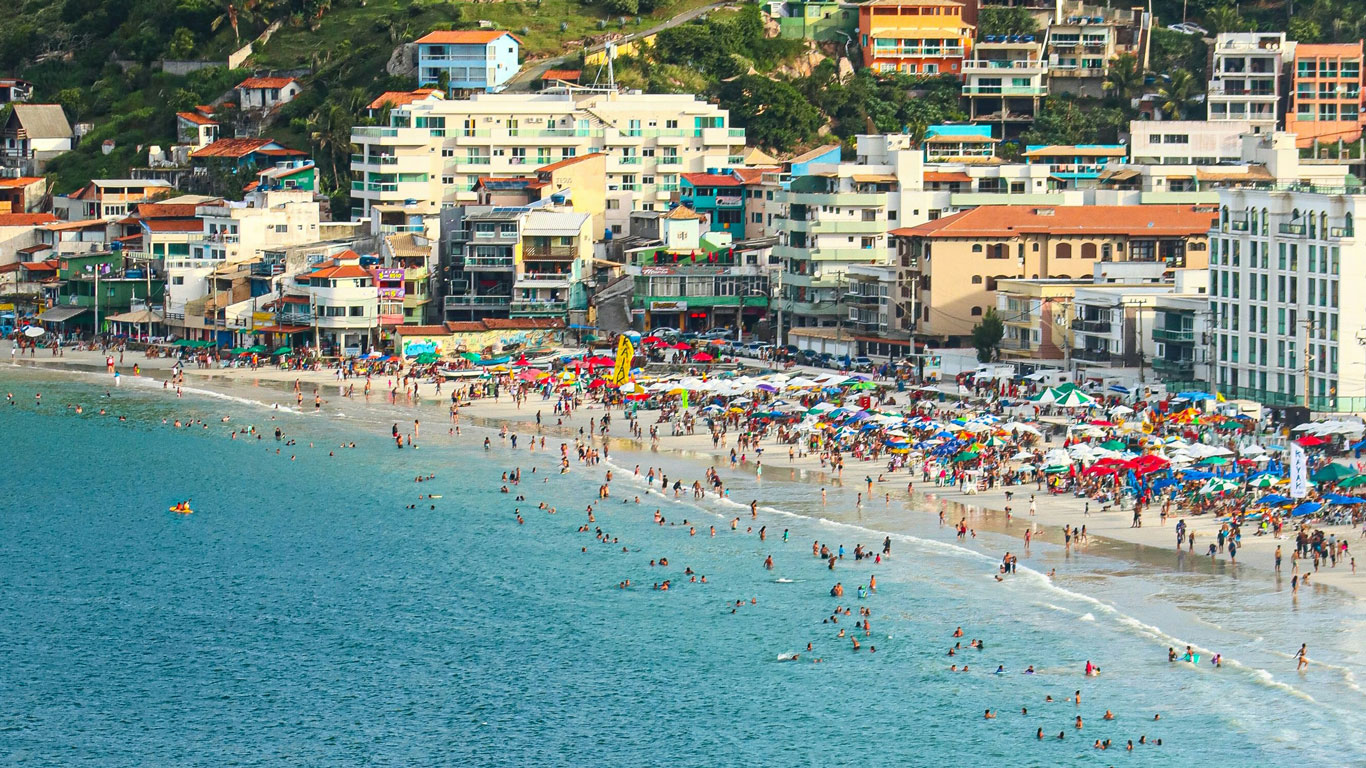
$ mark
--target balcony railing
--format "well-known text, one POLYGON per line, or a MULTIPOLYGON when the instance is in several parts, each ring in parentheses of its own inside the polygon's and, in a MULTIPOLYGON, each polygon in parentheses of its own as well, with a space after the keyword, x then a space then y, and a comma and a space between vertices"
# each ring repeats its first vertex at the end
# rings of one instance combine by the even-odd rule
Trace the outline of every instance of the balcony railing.
POLYGON ((493 308, 507 306, 512 300, 510 296, 470 295, 449 295, 444 298, 444 304, 446 308, 461 308, 482 307, 493 308))
POLYGON ((563 301, 519 300, 512 300, 510 306, 510 313, 515 314, 531 315, 550 314, 563 314, 567 312, 567 302, 563 301))
POLYGON ((1195 361, 1191 359, 1178 358, 1174 359, 1170 358, 1156 357, 1151 362, 1153 370, 1159 374, 1183 377, 1189 377, 1194 373, 1195 361))
POLYGON ((1076 319, 1072 324, 1073 331, 1096 334, 1108 334, 1111 330, 1111 321, 1107 320, 1091 319, 1076 319))
POLYGON ((680 165, 683 161, 683 157, 673 156, 665 156, 657 158, 657 163, 661 165, 680 165))
POLYGON ((564 245, 526 245, 523 249, 523 260, 572 260, 577 258, 577 250, 574 246, 564 245))
POLYGON ((512 270, 515 265, 514 256, 466 256, 465 261, 465 270, 512 270))
POLYGON ((572 273, 566 272, 525 272, 520 277, 525 280, 548 281, 562 281, 567 282, 572 279, 572 273))
POLYGON ((1188 343, 1194 341, 1195 335, 1193 329, 1182 329, 1156 328, 1153 332, 1153 336, 1154 340, 1170 343, 1188 343))
POLYGON ((1283 234, 1297 236, 1302 236, 1305 234, 1306 228, 1304 224, 1293 224, 1283 223, 1278 226, 1278 233, 1283 234))
POLYGON ((962 89, 963 96, 1042 96, 1047 95, 1047 88, 1043 86, 1003 86, 981 85, 964 85, 962 89))
POLYGON ((1111 360, 1111 354, 1108 349, 1086 348, 1082 348, 1073 350, 1073 359, 1081 361, 1101 363, 1109 363, 1111 360))

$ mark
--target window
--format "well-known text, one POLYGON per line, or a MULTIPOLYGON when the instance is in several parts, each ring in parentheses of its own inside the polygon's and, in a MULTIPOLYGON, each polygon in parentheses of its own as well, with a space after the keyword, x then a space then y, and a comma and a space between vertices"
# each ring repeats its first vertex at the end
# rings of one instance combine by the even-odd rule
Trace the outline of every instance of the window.
POLYGON ((364 317, 364 306, 351 306, 348 313, 350 317, 364 317))
POLYGON ((983 252, 983 246, 979 243, 975 243, 972 247, 972 253, 979 253, 983 252))
POLYGON ((979 275, 973 275, 971 278, 971 284, 976 285, 982 284, 983 278, 979 275))
POLYGON ((442 176, 442 185, 453 185, 455 182, 455 176, 442 176))
POLYGON ((618 210, 620 207, 620 200, 612 198, 609 198, 606 202, 606 210, 618 210))
POLYGON ((977 317, 982 315, 982 308, 979 306, 975 306, 971 308, 971 316, 977 317))
POLYGON ((1070 259, 1072 256, 1072 247, 1070 243, 1060 243, 1056 246, 1055 253, 1055 258, 1060 259, 1070 259))
POLYGON ((453 148, 443 148, 441 157, 453 157, 455 152, 453 148))
POLYGON ((1089 243, 1083 243, 1081 247, 1081 259, 1096 259, 1096 244, 1087 242, 1089 243))

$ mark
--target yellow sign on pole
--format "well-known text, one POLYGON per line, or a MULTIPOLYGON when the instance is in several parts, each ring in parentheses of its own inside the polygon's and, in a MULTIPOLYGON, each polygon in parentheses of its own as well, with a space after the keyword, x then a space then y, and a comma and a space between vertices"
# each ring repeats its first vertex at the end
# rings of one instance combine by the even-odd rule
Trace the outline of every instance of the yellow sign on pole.
POLYGON ((629 380, 634 354, 634 346, 626 335, 621 335, 617 349, 616 358, 612 379, 612 383, 618 385, 624 384, 629 380))

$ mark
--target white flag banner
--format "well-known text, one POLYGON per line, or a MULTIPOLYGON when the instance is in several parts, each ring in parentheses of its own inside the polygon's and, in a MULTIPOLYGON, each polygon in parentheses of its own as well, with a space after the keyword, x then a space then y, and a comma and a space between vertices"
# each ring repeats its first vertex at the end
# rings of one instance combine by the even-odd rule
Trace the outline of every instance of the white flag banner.
POLYGON ((1301 499, 1306 497, 1308 493, 1308 482, 1307 457, 1303 447, 1293 442, 1290 445, 1289 471, 1290 487, 1290 496, 1295 499, 1301 499))

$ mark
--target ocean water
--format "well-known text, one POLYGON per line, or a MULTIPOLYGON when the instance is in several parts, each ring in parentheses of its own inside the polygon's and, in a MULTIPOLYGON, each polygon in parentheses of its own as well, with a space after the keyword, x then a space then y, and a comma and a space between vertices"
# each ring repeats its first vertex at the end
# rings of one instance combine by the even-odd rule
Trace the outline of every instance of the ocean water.
POLYGON ((631 470, 655 459, 647 451, 614 450, 609 464, 557 473, 558 450, 514 451, 494 433, 468 426, 459 440, 426 422, 419 450, 395 450, 387 438, 390 410, 361 404, 300 414, 263 405, 285 395, 242 390, 235 399, 189 393, 181 400, 131 382, 105 396, 107 380, 0 369, 0 384, 19 404, 0 407, 7 468, 0 481, 0 765, 738 765, 1015 765, 1366 764, 1363 615, 1360 605, 1332 592, 1305 591, 1292 603, 1286 586, 1252 573, 1224 574, 1198 559, 1174 569, 1169 564, 1077 554, 1037 543, 1019 574, 997 583, 994 564, 1019 539, 992 532, 963 543, 937 524, 937 505, 851 504, 853 489, 831 489, 829 503, 775 462, 762 479, 734 478, 731 500, 677 501, 652 495, 631 470), (1225 656, 1223 668, 1167 663, 1166 648, 1190 643, 1225 656), (871 637, 854 631, 853 618, 824 624, 836 604, 871 609, 871 637), (893 535, 893 556, 880 564, 852 561, 855 543, 878 548, 885 532, 893 535), (810 554, 813 539, 851 552, 832 572, 810 554), (604 544, 577 529, 596 502, 596 524, 619 543, 604 544), (946 655, 956 626, 987 646, 946 655), (1298 675, 1292 655, 1306 641, 1315 665, 1298 675), (521 467, 522 484, 500 494, 500 473, 521 467), (876 573, 878 592, 860 601, 854 587, 876 573), (605 470, 613 468, 612 499, 595 499, 605 470), (248 424, 266 436, 228 440, 228 430, 248 424), (188 496, 194 515, 170 515, 167 506, 188 496), (175 418, 207 421, 209 429, 165 426, 175 418), (277 425, 299 444, 279 446, 271 435, 277 425), (860 638, 862 652, 835 636, 840 628, 860 638), (708 584, 688 584, 685 566, 707 576, 708 584), (1087 659, 1102 667, 1100 677, 1082 675, 1087 659), (847 587, 843 600, 827 594, 836 580, 847 587), (762 505, 758 521, 748 520, 750 498, 762 505), (648 586, 667 577, 675 587, 663 593, 648 586), (1114 740, 1108 752, 1091 748, 1096 738, 1114 740), (743 531, 767 525, 767 542, 743 531))

